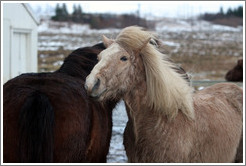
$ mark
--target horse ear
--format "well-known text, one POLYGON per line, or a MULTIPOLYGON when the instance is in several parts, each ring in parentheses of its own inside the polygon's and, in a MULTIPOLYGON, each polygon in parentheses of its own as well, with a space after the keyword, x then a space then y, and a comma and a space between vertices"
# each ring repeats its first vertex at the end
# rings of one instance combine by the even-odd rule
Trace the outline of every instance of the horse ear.
POLYGON ((136 51, 136 55, 138 55, 146 45, 150 42, 151 38, 150 38, 146 40, 140 48, 136 51))
POLYGON ((106 48, 110 46, 114 41, 115 40, 110 39, 103 35, 102 38, 104 44, 106 48))
POLYGON ((238 64, 237 65, 241 67, 243 67, 243 59, 239 59, 241 60, 238 60, 238 64))

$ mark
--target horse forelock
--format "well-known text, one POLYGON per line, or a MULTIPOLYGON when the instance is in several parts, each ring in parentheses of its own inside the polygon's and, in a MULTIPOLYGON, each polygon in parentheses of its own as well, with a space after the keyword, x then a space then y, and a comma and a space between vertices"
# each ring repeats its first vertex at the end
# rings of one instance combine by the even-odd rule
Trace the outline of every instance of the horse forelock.
POLYGON ((152 32, 146 31, 141 27, 135 26, 131 26, 122 30, 118 36, 116 37, 116 41, 117 43, 125 48, 129 49, 134 52, 139 52, 142 48, 144 44, 151 39, 153 39, 150 41, 154 41, 156 40, 156 36, 152 32))
POLYGON ((138 52, 140 48, 140 54, 145 68, 147 88, 148 105, 155 110, 163 112, 171 119, 175 117, 179 110, 185 114, 190 120, 194 118, 193 104, 192 93, 192 88, 188 84, 182 77, 182 75, 176 72, 174 64, 169 61, 167 56, 159 52, 156 47, 152 44, 145 42, 151 39, 156 39, 153 33, 146 31, 140 27, 133 26, 125 28, 117 37, 115 41, 122 46, 133 51, 134 52, 138 52))

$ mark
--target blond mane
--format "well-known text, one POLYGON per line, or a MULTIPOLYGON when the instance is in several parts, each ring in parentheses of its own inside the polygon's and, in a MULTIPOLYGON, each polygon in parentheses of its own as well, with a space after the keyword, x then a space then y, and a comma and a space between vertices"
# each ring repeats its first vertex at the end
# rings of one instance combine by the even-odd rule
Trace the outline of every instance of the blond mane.
POLYGON ((140 54, 143 60, 144 65, 146 74, 148 105, 155 110, 163 112, 171 119, 175 117, 179 110, 185 114, 189 119, 194 119, 193 103, 192 94, 193 90, 188 84, 182 77, 182 76, 173 70, 174 66, 171 62, 167 60, 167 56, 159 52, 156 47, 149 43, 150 40, 156 38, 154 34, 148 31, 145 31, 143 28, 135 26, 124 28, 121 32, 116 38, 116 42, 126 48, 131 50, 131 52, 135 53, 140 54))

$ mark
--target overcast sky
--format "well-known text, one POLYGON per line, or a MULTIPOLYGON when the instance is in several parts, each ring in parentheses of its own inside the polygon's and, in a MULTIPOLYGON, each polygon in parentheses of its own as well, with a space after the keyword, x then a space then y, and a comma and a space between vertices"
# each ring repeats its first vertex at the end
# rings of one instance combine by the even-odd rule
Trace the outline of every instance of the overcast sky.
POLYGON ((118 14, 125 13, 135 13, 138 9, 140 12, 140 16, 145 17, 153 17, 151 16, 160 17, 188 17, 200 14, 201 13, 210 12, 215 13, 219 11, 221 6, 226 12, 229 7, 234 8, 238 7, 240 5, 244 6, 244 1, 49 1, 37 2, 34 1, 29 3, 35 12, 38 12, 38 14, 45 13, 53 11, 57 3, 67 3, 67 8, 69 13, 71 13, 73 9, 73 4, 80 4, 82 8, 83 12, 90 13, 114 13, 118 14))

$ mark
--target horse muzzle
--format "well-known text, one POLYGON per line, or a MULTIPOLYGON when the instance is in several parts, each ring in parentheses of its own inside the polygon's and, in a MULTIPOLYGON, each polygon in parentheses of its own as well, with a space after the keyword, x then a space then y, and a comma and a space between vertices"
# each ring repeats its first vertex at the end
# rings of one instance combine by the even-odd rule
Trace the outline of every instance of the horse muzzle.
POLYGON ((99 78, 95 78, 88 76, 86 79, 86 81, 84 87, 86 89, 87 93, 87 95, 95 99, 99 99, 104 92, 106 92, 106 89, 102 89, 100 85, 101 85, 101 80, 99 78))

